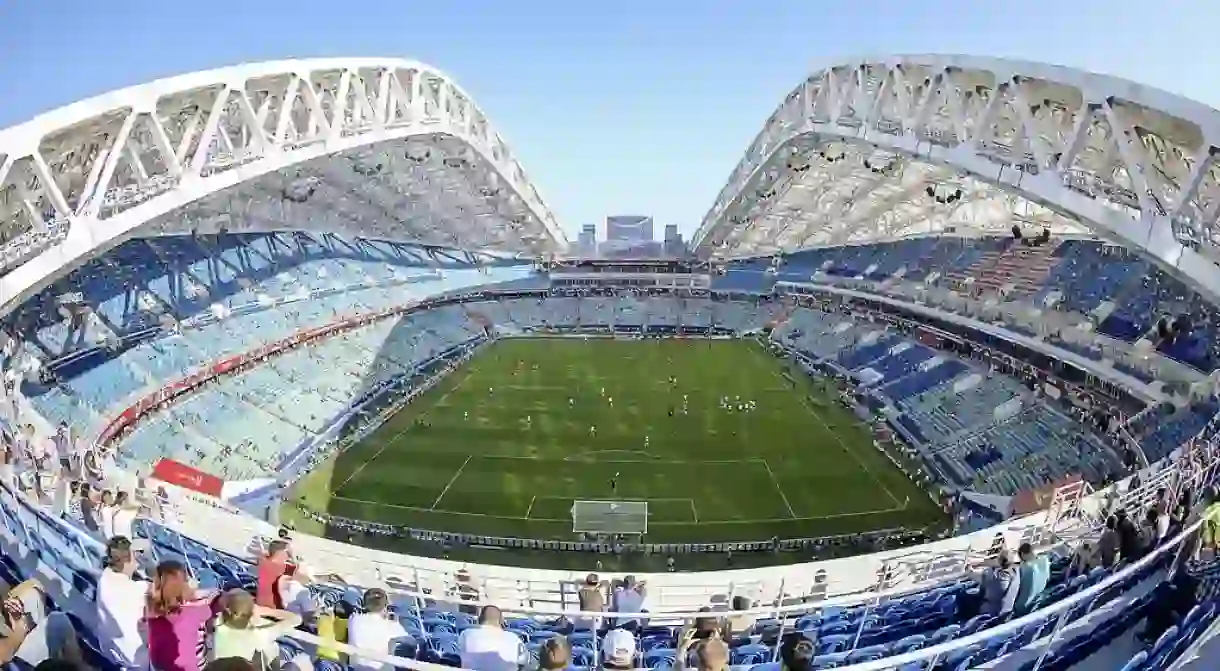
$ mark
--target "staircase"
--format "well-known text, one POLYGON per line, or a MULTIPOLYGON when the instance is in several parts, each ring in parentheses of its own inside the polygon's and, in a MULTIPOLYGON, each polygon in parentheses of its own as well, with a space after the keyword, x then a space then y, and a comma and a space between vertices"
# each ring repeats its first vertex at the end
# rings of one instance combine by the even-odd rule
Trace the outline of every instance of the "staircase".
POLYGON ((1055 241, 1043 246, 1034 247, 1015 242, 1005 249, 986 252, 977 262, 964 271, 954 271, 945 276, 956 289, 967 286, 966 278, 974 278, 970 285, 976 295, 998 291, 1010 284, 1013 288, 1006 297, 1011 299, 1033 294, 1040 290, 1051 270, 1060 260, 1053 254, 1059 243, 1055 241))

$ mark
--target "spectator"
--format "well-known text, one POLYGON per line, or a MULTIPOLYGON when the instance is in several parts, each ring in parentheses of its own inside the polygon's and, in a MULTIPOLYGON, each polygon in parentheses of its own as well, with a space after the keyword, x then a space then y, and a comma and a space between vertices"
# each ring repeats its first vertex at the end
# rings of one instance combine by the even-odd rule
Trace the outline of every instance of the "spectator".
POLYGON ((816 654, 816 643, 810 639, 803 633, 790 633, 785 636, 780 648, 780 657, 783 671, 811 671, 813 658, 816 654))
POLYGON ((121 668, 147 668, 147 650, 142 629, 143 607, 150 585, 147 581, 136 579, 135 574, 138 565, 130 540, 126 537, 113 537, 107 543, 103 569, 98 579, 96 596, 97 616, 96 635, 101 652, 121 668))
POLYGON ((86 482, 99 489, 103 486, 104 476, 102 459, 98 452, 99 448, 91 447, 85 451, 82 460, 82 469, 86 482))
POLYGON ((1178 570, 1169 579, 1157 586, 1145 622, 1145 629, 1137 636, 1144 642, 1150 644, 1156 641, 1162 633, 1175 623, 1180 621, 1197 603, 1199 580, 1184 570, 1178 570))
POLYGON ((17 458, 12 445, 6 439, 0 446, 0 483, 11 490, 15 492, 17 487, 16 468, 17 458))
POLYGON ((1031 545, 1027 542, 1021 544, 1018 550, 1018 556, 1020 560, 1018 571, 1018 589, 1014 606, 1014 610, 1019 613, 1027 612, 1029 608, 1044 590, 1049 580, 1050 568, 1049 560, 1044 556, 1039 556, 1035 554, 1031 545))
MULTIPOLYGON (((646 613, 646 599, 645 584, 636 580, 634 576, 629 575, 624 580, 621 586, 614 591, 613 611, 620 613, 646 613)), ((615 625, 620 628, 625 628, 633 631, 641 626, 642 622, 640 618, 633 618, 629 616, 619 616, 615 625)))
POLYGON ((1007 600, 1007 595, 1012 592, 1016 578, 1015 572, 1012 567, 1010 558, 1006 552, 1001 552, 993 557, 991 564, 983 572, 979 579, 980 601, 979 613, 994 616, 1009 612, 1012 606, 1012 601, 1007 600))
POLYGON ((503 617, 501 612, 496 606, 484 606, 479 615, 478 626, 464 630, 458 637, 458 647, 462 668, 477 671, 514 671, 526 665, 529 655, 522 640, 518 635, 503 628, 503 617))
POLYGON ((38 664, 62 651, 65 647, 75 644, 75 633, 65 615, 46 612, 46 596, 44 587, 37 580, 28 580, 12 588, 0 603, 0 624, 4 625, 5 634, 0 637, 0 665, 6 665, 18 659, 28 665, 38 664))
MULTIPOLYGON (((754 626, 756 619, 753 615, 741 614, 729 617, 727 623, 727 627, 730 633, 735 634, 748 631, 754 626)), ((731 604, 731 610, 736 611, 744 611, 749 610, 752 606, 750 599, 744 596, 737 595, 733 597, 731 604)))
MULTIPOLYGON (((696 671, 726 671, 729 667, 730 656, 727 644, 719 638, 714 638, 697 642, 693 647, 693 654, 696 671)), ((679 660, 679 664, 687 657, 683 655, 679 660)), ((682 669, 677 664, 675 668, 682 669)))
POLYGON ((79 490, 80 511, 81 521, 86 529, 95 535, 99 534, 100 528, 98 524, 97 503, 94 499, 90 485, 87 483, 81 483, 79 490))
MULTIPOLYGON (((389 610, 389 597, 383 589, 374 588, 366 591, 363 597, 363 606, 365 612, 353 615, 348 621, 348 642, 354 647, 390 655, 398 639, 410 639, 409 635, 389 610)), ((390 671, 394 666, 354 655, 351 660, 351 668, 360 671, 390 671)))
POLYGON ((1073 554, 1066 577, 1071 578, 1080 575, 1086 574, 1096 565, 1097 559, 1097 555, 1092 546, 1088 541, 1082 541, 1073 554))
POLYGON ((103 490, 99 498, 99 502, 96 511, 98 518, 98 525, 104 539, 114 537, 112 514, 113 516, 114 496, 110 490, 103 490))
POLYGON ((1125 508, 1120 508, 1115 514, 1120 558, 1124 561, 1131 561, 1141 556, 1142 552, 1138 529, 1134 523, 1128 516, 1125 508))
POLYGON ((72 439, 71 431, 65 422, 61 421, 56 432, 52 437, 52 443, 54 451, 59 463, 61 477, 62 477, 74 472, 73 460, 75 452, 75 446, 72 439))
POLYGON ((265 554, 259 562, 257 570, 257 604, 265 608, 277 608, 282 607, 276 587, 280 578, 289 572, 289 560, 288 545, 286 541, 277 539, 269 543, 265 554))
POLYGON ((556 636, 549 639, 542 644, 539 651, 539 671, 565 671, 571 664, 572 652, 567 638, 562 636, 556 636))
POLYGON ((1098 541, 1096 552, 1098 565, 1105 568, 1110 568, 1116 563, 1121 545, 1121 540, 1117 530, 1118 524, 1118 516, 1112 515, 1107 518, 1104 529, 1098 541))
POLYGON ((52 497, 52 511, 55 516, 63 519, 67 519, 71 508, 70 503, 71 497, 79 495, 74 482, 66 474, 59 477, 54 486, 54 491, 52 497))
POLYGON ((241 588, 231 590, 224 595, 222 610, 214 631, 211 655, 212 660, 238 657, 251 660, 256 668, 263 669, 275 666, 274 661, 280 656, 276 639, 297 627, 302 621, 300 616, 286 611, 261 608, 256 605, 252 596, 241 588))
POLYGON ((147 626, 149 660, 154 671, 195 671, 204 665, 205 632, 212 618, 220 609, 219 593, 211 590, 198 592, 192 587, 186 567, 178 561, 162 561, 156 568, 153 582, 146 598, 145 615, 147 626))
POLYGON ((223 658, 211 661, 204 667, 204 671, 258 671, 250 660, 243 658, 223 658))
POLYGON ((139 512, 139 506, 131 501, 127 491, 119 491, 115 496, 113 510, 110 521, 113 536, 133 537, 133 528, 134 522, 139 512))
POLYGON ((69 490, 66 520, 75 524, 82 521, 80 489, 83 483, 73 481, 69 485, 69 490))
POLYGON ((1155 505, 1147 509, 1144 519, 1138 530, 1138 549, 1129 559, 1133 561, 1141 558, 1155 549, 1157 545, 1160 531, 1160 520, 1161 516, 1155 505))
POLYGON ((348 639, 348 627, 351 614, 351 606, 345 601, 340 601, 332 608, 323 610, 317 620, 317 635, 323 641, 318 645, 318 658, 339 662, 342 656, 335 647, 328 643, 339 642, 346 643, 348 639))
MULTIPOLYGON (((605 608, 605 599, 600 578, 594 573, 590 573, 578 591, 579 610, 583 612, 603 612, 605 608)), ((576 619, 574 625, 577 630, 584 630, 599 631, 603 623, 603 618, 591 617, 581 617, 576 619)))
MULTIPOLYGON (((636 641, 632 632, 621 628, 610 630, 603 638, 601 650, 602 668, 620 671, 627 671, 635 668, 634 660, 636 651, 636 641)), ((683 656, 681 649, 678 656, 679 665, 683 656)), ((693 629, 689 629, 687 637, 693 636, 693 629)))
POLYGON ((307 621, 314 619, 319 608, 308 588, 313 581, 312 569, 300 563, 292 572, 281 577, 278 582, 277 589, 279 593, 279 600, 285 610, 295 614, 307 621))
MULTIPOLYGON (((714 636, 722 636, 722 624, 719 618, 714 616, 700 616, 695 619, 694 626, 694 638, 697 640, 704 640, 712 638, 714 636)), ((705 606, 699 609, 699 613, 709 613, 713 610, 709 606, 705 606)))

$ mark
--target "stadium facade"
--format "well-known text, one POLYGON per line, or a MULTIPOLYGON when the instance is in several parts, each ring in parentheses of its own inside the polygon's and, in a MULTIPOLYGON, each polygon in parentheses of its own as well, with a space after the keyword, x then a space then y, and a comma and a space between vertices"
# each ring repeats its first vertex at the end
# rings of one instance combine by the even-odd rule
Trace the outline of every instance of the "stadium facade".
MULTIPOLYGON (((512 328, 712 336, 720 325, 764 338, 819 375, 841 377, 910 444, 935 448, 925 461, 971 504, 1005 503, 1000 525, 911 548, 774 568, 648 575, 653 625, 673 624, 746 595, 761 638, 734 648, 734 664, 770 662, 782 632, 817 631, 825 662, 879 670, 913 663, 968 668, 1000 658, 1064 668, 1112 642, 1147 605, 1139 589, 1170 561, 1183 558, 1203 523, 1190 517, 1143 558, 1062 581, 1026 615, 949 625, 943 606, 965 592, 965 577, 1001 538, 1059 556, 1094 535, 1118 501, 1136 511, 1167 492, 1198 491, 1215 483, 1217 330, 1220 113, 1192 101, 1124 80, 1042 64, 960 56, 902 56, 848 63, 815 73, 782 102, 737 166, 691 242, 700 264, 585 266, 543 277, 533 271, 568 250, 561 227, 510 151, 470 96, 429 65, 389 59, 331 59, 247 65, 165 79, 77 103, 0 132, 0 179, 6 376, 13 388, 2 411, 9 441, 27 424, 46 439, 63 420, 100 444, 128 445, 126 467, 108 474, 115 486, 137 489, 137 472, 171 445, 190 443, 180 462, 245 465, 236 489, 189 475, 164 495, 175 515, 140 522, 158 557, 183 557, 201 581, 249 576, 250 539, 274 537, 277 528, 248 514, 289 485, 276 471, 309 470, 316 448, 345 424, 334 420, 382 390, 437 371, 512 328), (304 345, 401 317, 408 325, 407 360, 353 362, 316 349, 336 378, 358 377, 338 399, 310 384, 253 383, 243 393, 286 404, 258 410, 275 449, 264 458, 216 432, 241 406, 187 406, 194 391, 235 370, 285 370, 279 382, 297 380, 289 357, 304 345), (1027 480, 998 484, 979 475, 1068 462, 1034 454, 1060 436, 1039 413, 1046 398, 1118 399, 1133 411, 1091 406, 1110 415, 1098 431, 1137 454, 1117 483, 1054 482, 1037 513, 1007 517, 1027 480), (1058 376, 1019 394, 971 367, 949 370, 955 339, 964 351, 981 347, 1058 376), (588 290, 643 292, 641 313, 611 306, 582 317, 588 290), (941 401, 986 398, 977 407, 939 414, 910 399, 933 391, 941 401), (153 412, 180 413, 176 429, 152 435, 137 422, 153 412), (926 620, 931 628, 891 641, 868 613, 899 629, 926 620), (1090 630, 1073 628, 1085 614, 1107 624, 1090 630), (771 311, 761 324, 749 321, 764 302, 771 311), (696 298, 730 306, 690 309, 696 298), (953 451, 981 435, 978 451, 953 451)), ((550 571, 396 554, 305 535, 292 544, 303 561, 352 585, 389 587, 420 636, 416 659, 334 646, 412 669, 450 662, 459 617, 442 604, 499 604, 525 633, 575 607, 574 585, 587 571, 550 571)), ((58 608, 91 614, 101 543, 6 482, 2 495, 4 568, 9 577, 41 576, 58 608)), ((1206 599, 1145 657, 1163 669, 1187 651, 1215 612, 1215 577, 1200 573, 1206 599)), ((662 647, 640 652, 645 667, 673 663, 662 647)), ((1105 451, 1099 446, 1069 464, 1081 473, 1105 451)), ((318 586, 330 599, 342 599, 344 588, 318 586)))

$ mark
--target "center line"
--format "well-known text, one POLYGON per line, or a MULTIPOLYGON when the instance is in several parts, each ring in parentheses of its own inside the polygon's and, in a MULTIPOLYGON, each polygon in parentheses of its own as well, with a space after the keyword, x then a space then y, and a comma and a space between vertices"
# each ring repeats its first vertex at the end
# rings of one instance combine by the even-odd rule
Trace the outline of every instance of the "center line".
POLYGON ((434 501, 429 510, 435 510, 437 506, 443 497, 462 473, 469 462, 472 458, 473 455, 469 455, 461 466, 434 501))

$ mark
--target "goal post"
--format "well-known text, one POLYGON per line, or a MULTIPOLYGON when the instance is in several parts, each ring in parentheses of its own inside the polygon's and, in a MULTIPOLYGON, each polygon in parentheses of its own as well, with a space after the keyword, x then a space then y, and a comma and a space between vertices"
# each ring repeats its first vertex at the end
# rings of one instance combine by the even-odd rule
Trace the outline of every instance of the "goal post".
POLYGON ((578 500, 573 502, 571 513, 574 533, 596 534, 600 535, 619 534, 630 535, 647 533, 648 521, 648 503, 644 501, 598 501, 578 500))

